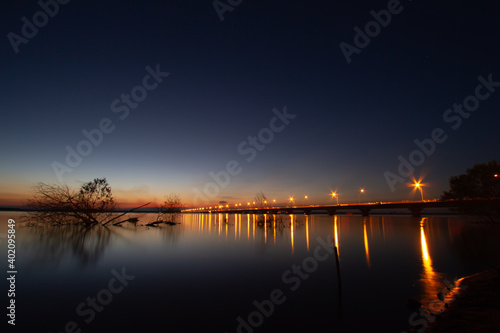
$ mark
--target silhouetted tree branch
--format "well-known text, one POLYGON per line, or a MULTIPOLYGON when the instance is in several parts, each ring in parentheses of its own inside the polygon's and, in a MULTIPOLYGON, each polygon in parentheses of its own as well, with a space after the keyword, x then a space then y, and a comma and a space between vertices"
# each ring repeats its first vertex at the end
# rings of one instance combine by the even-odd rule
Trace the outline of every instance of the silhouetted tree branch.
POLYGON ((261 191, 259 191, 255 196, 254 200, 255 198, 256 207, 263 208, 266 206, 267 206, 267 198, 265 194, 261 191))
POLYGON ((160 208, 159 214, 157 216, 155 223, 176 223, 180 216, 181 211, 184 205, 179 195, 174 193, 170 193, 166 198, 163 204, 160 208))
POLYGON ((443 199, 500 199, 500 166, 496 160, 489 161, 491 162, 481 164, 477 164, 472 167, 467 169, 465 174, 452 177, 449 179, 450 191, 445 191, 442 196, 443 199))
POLYGON ((441 198, 444 200, 460 200, 485 199, 474 205, 464 204, 459 207, 459 212, 471 215, 482 215, 487 217, 491 220, 495 217, 500 217, 500 208, 498 205, 498 199, 500 199, 500 166, 495 159, 487 163, 477 164, 472 167, 467 169, 465 174, 458 175, 450 178, 449 182, 450 186, 450 190, 444 192, 441 198))
POLYGON ((105 225, 119 217, 125 215, 123 214, 114 217, 115 204, 109 184, 105 178, 97 178, 92 181, 84 184, 77 190, 72 189, 65 185, 51 185, 43 183, 39 183, 34 186, 34 194, 32 199, 28 201, 28 205, 34 210, 29 215, 30 222, 36 221, 37 222, 53 224, 66 224, 105 225))

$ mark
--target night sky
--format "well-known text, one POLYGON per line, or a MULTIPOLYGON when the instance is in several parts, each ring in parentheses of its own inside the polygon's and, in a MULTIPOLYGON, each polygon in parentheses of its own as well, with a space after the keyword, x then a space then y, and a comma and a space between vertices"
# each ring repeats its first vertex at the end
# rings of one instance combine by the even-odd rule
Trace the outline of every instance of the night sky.
POLYGON ((0 205, 22 204, 36 182, 77 184, 99 177, 107 177, 117 201, 124 205, 161 201, 167 193, 179 193, 188 206, 225 200, 230 203, 247 202, 260 190, 280 203, 292 196, 301 204, 306 194, 310 203, 335 203, 329 193, 338 191, 340 203, 357 202, 360 188, 366 189, 361 201, 416 200, 421 197, 407 186, 412 177, 407 166, 399 168, 401 155, 413 171, 413 178, 423 179, 425 199, 437 198, 448 186, 448 178, 476 164, 499 158, 500 82, 500 23, 497 2, 367 1, 219 1, 215 10, 213 1, 47 1, 48 16, 36 1, 10 1, 0 5, 1 28, 0 61, 1 158, 0 205), (423 142, 421 149, 414 140, 423 142))

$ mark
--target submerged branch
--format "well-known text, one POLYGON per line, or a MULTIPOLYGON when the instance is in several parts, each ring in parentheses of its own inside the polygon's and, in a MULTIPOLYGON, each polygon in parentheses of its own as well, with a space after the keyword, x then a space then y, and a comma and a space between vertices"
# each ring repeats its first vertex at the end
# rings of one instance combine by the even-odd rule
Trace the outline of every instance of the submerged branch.
POLYGON ((150 202, 145 204, 144 204, 138 207, 136 207, 125 212, 109 220, 104 223, 103 222, 103 226, 105 226, 111 222, 126 214, 131 212, 148 205, 152 203, 150 202))

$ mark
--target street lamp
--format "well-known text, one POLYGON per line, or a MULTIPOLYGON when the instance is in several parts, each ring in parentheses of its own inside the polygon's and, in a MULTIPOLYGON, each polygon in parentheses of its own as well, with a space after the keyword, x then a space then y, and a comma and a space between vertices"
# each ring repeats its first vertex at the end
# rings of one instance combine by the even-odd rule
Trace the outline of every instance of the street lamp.
POLYGON ((423 202, 424 200, 423 195, 422 184, 421 186, 420 182, 416 182, 414 183, 415 189, 416 189, 420 190, 421 194, 421 198, 423 202))
POLYGON ((358 204, 360 204, 360 195, 364 193, 365 190, 362 188, 360 190, 360 194, 358 196, 358 204))
POLYGON ((294 204, 294 199, 295 198, 291 197, 289 199, 292 204, 293 206, 294 204))
POLYGON ((335 197, 337 201, 337 205, 339 205, 338 196, 339 195, 335 192, 332 192, 331 194, 333 199, 334 196, 335 197))

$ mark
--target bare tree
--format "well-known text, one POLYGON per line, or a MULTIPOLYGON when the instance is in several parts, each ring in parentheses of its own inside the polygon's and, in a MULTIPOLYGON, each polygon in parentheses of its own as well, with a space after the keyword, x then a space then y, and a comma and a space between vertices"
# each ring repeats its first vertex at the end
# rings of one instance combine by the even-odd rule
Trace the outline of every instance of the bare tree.
POLYGON ((167 195, 164 202, 160 209, 160 211, 157 217, 157 222, 172 223, 176 223, 180 216, 181 211, 184 205, 179 195, 174 193, 167 195))
MULTIPOLYGON (((68 224, 105 225, 128 213, 117 214, 114 212, 115 204, 109 184, 105 178, 97 178, 92 181, 84 184, 77 190, 72 189, 66 185, 51 185, 43 183, 39 183, 34 186, 34 196, 28 203, 32 210, 28 217, 29 222, 39 222, 53 224, 68 224)), ((137 209, 138 207, 129 211, 137 209)))
POLYGON ((263 192, 261 191, 260 191, 255 195, 255 199, 256 207, 262 208, 267 207, 267 198, 263 192))

